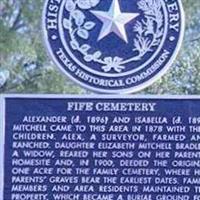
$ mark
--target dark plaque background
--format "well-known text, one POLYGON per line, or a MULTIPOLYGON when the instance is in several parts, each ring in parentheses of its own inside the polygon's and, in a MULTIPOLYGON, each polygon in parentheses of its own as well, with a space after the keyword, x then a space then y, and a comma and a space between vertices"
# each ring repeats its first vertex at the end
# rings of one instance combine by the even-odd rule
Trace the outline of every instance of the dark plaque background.
POLYGON ((196 200, 200 199, 200 147, 199 143, 200 137, 200 98, 192 99, 146 98, 127 98, 103 97, 87 98, 81 97, 52 98, 48 97, 40 98, 14 98, 6 97, 5 102, 5 136, 4 169, 4 200, 52 200, 56 199, 83 200, 138 200, 142 199, 153 200, 196 200), (47 118, 53 120, 47 123, 47 118))

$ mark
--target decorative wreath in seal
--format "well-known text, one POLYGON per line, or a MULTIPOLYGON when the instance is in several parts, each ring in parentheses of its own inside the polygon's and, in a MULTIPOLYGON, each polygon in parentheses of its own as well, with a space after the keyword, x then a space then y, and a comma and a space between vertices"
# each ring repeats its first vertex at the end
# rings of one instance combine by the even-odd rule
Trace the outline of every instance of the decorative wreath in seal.
POLYGON ((132 42, 132 51, 137 53, 135 56, 128 59, 124 59, 118 56, 110 57, 105 57, 101 51, 95 49, 87 43, 87 41, 90 35, 90 31, 96 26, 95 22, 91 21, 87 21, 85 16, 83 10, 88 10, 98 5, 102 0, 66 0, 65 8, 69 13, 69 17, 63 19, 63 26, 65 30, 68 30, 70 37, 70 45, 73 50, 78 51, 82 55, 84 60, 88 63, 94 61, 100 64, 103 72, 108 73, 113 70, 117 73, 121 73, 125 68, 126 64, 132 62, 141 60, 146 53, 153 51, 153 48, 159 45, 161 41, 164 31, 163 25, 164 17, 162 11, 162 6, 160 0, 140 0, 137 4, 138 8, 143 11, 145 18, 142 20, 136 22, 132 29, 136 34, 136 36, 130 43, 132 42), (79 43, 78 37, 86 41, 83 45, 79 43))

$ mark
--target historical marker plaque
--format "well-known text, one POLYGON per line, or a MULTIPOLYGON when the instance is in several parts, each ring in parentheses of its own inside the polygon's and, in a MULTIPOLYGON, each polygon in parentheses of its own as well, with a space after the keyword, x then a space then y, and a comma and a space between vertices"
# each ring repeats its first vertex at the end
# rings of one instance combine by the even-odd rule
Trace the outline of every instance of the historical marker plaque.
POLYGON ((3 149, 4 155, 3 168, 4 172, 3 185, 3 195, 0 199, 9 200, 200 200, 200 111, 200 97, 167 98, 163 97, 110 97, 56 96, 9 96, 2 98, 3 104, 1 138, 5 138, 3 149))

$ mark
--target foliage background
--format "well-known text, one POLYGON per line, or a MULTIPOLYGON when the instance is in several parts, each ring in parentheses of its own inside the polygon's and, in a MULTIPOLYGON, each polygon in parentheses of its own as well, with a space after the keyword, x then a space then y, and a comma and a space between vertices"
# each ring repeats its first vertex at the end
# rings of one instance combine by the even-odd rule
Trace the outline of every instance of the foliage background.
MULTIPOLYGON (((44 0, 0 0, 0 93, 58 93, 65 94, 90 93, 83 89, 60 73, 48 57, 44 48, 43 45, 41 29, 41 16, 44 0)), ((186 17, 186 30, 184 42, 180 53, 176 61, 167 74, 154 84, 141 92, 147 94, 200 94, 200 0, 182 0, 184 5, 186 17)))

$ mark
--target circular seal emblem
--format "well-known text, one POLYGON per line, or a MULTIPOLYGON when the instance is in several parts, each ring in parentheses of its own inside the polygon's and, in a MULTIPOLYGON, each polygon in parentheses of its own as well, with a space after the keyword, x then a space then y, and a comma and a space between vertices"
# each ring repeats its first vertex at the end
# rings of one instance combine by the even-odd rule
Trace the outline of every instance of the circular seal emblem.
POLYGON ((85 87, 94 91, 104 93, 128 93, 140 90, 151 84, 158 78, 165 73, 176 57, 183 39, 184 29, 184 15, 181 0, 46 0, 43 16, 43 25, 46 45, 51 56, 58 67, 71 78, 85 87))

